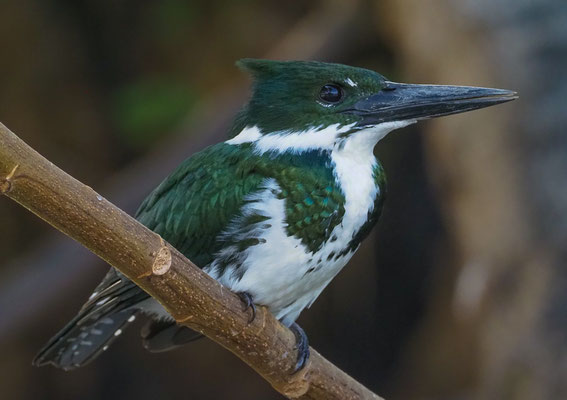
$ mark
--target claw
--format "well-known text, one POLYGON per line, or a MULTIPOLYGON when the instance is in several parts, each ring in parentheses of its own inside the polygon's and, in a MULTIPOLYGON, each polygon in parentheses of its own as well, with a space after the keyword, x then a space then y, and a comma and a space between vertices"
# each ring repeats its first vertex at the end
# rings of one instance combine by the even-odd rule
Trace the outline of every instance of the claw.
POLYGON ((295 367, 293 373, 295 373, 303 369, 309 360, 310 354, 308 339, 306 334, 302 328, 298 324, 294 322, 290 327, 290 329, 294 334, 296 338, 296 347, 298 355, 297 356, 297 362, 295 367))
POLYGON ((256 316, 256 307, 253 301, 253 299, 251 295, 247 292, 239 292, 238 295, 241 299, 244 304, 244 308, 243 311, 246 311, 245 312, 251 308, 252 312, 251 316, 248 321, 249 324, 253 322, 256 316))

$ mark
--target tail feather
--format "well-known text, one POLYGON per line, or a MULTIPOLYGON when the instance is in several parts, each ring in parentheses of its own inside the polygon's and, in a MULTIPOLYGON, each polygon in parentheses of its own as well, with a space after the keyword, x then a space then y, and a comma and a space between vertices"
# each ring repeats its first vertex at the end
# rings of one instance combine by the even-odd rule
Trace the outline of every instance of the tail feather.
POLYGON ((184 326, 177 325, 175 321, 161 320, 155 320, 149 322, 142 330, 142 335, 144 347, 151 352, 161 352, 168 351, 203 337, 201 333, 192 330, 184 326))
POLYGON ((126 325, 133 321, 138 310, 134 309, 126 309, 100 318, 86 319, 80 314, 68 323, 59 333, 54 336, 38 354, 33 361, 33 365, 40 366, 51 364, 65 370, 71 370, 85 365, 94 359, 102 352, 119 336, 126 325))
POLYGON ((134 320, 136 315, 140 310, 140 304, 149 298, 146 293, 122 275, 111 269, 76 316, 42 348, 33 361, 33 365, 38 366, 50 364, 65 370, 70 370, 84 365, 91 361, 103 351, 119 336, 126 325, 134 320))

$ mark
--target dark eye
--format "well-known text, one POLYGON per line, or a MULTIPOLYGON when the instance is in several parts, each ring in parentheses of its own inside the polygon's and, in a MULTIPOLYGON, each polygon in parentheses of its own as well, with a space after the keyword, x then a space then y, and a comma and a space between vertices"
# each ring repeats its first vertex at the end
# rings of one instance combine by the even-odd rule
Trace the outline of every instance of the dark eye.
POLYGON ((333 84, 325 84, 321 89, 319 95, 320 99, 326 102, 331 103, 336 103, 341 100, 343 96, 343 92, 340 86, 333 84))

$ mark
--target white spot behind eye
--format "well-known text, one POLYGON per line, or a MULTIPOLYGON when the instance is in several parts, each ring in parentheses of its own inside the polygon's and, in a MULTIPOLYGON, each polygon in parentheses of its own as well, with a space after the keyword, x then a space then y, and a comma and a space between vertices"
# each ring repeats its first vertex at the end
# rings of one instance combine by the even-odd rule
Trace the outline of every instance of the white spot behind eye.
POLYGON ((357 85, 357 83, 352 80, 353 79, 347 78, 345 81, 346 84, 352 87, 356 87, 357 85))

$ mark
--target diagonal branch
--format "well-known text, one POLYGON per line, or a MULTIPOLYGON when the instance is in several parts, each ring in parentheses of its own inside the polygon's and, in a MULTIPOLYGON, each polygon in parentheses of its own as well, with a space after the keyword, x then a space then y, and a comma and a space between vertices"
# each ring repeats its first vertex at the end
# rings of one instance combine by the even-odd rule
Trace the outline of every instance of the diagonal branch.
MULTIPOLYGON (((4 316, 0 320, 0 343, 8 336, 16 335, 35 319, 41 310, 49 307, 58 293, 89 277, 88 273, 99 265, 99 261, 85 249, 53 232, 44 239, 30 251, 5 265, 8 270, 18 271, 18 274, 9 274, 0 284, 0 307, 4 316), (22 295, 29 291, 35 292, 33 297, 22 295), (55 265, 59 274, 49 273, 55 265), (14 303, 18 303, 19 307, 9 307, 14 303)), ((109 196, 115 204, 127 211, 135 209, 143 198, 170 171, 190 154, 210 144, 223 140, 234 115, 245 100, 241 97, 248 91, 242 82, 210 93, 209 97, 202 100, 189 121, 183 124, 170 135, 169 139, 156 145, 151 152, 112 176, 98 189, 109 196)), ((353 41, 352 25, 365 8, 360 0, 328 0, 318 3, 283 35, 262 58, 338 60, 348 52, 353 41)))
POLYGON ((292 374, 296 359, 294 334, 277 321, 265 308, 261 307, 255 320, 249 324, 247 313, 242 312, 242 305, 239 298, 203 272, 159 236, 113 205, 89 187, 74 179, 37 153, 0 123, 0 193, 14 200, 64 233, 76 240, 127 276, 162 304, 178 322, 204 334, 232 352, 253 368, 279 392, 290 398, 315 399, 378 399, 380 398, 311 349, 311 360, 300 373, 292 374))

